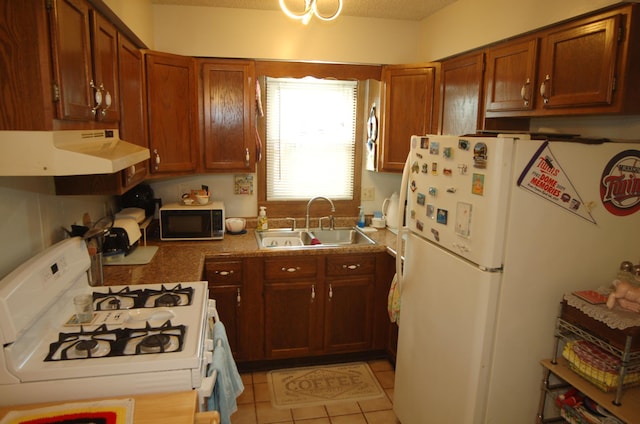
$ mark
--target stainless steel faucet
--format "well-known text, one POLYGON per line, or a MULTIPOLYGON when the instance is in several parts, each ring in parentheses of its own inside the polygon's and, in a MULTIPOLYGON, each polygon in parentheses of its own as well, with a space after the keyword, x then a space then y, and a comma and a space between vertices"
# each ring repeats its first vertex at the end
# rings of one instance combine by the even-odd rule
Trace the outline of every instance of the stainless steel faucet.
MULTIPOLYGON (((306 206, 305 227, 308 230, 310 227, 310 216, 309 212, 311 204, 316 200, 321 199, 323 199, 329 202, 331 206, 331 212, 335 214, 335 208, 334 204, 331 199, 328 198, 323 196, 318 196, 310 199, 306 206)), ((333 230, 333 221, 331 218, 331 227, 333 230)))

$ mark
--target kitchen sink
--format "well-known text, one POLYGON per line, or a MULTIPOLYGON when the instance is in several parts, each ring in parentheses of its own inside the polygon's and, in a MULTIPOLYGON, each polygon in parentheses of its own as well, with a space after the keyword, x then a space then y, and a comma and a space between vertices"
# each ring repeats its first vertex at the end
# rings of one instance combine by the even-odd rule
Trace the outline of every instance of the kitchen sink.
POLYGON ((260 249, 273 249, 312 248, 348 246, 362 244, 367 245, 376 243, 372 239, 354 227, 347 228, 325 229, 307 229, 298 230, 276 229, 255 232, 258 245, 260 249))

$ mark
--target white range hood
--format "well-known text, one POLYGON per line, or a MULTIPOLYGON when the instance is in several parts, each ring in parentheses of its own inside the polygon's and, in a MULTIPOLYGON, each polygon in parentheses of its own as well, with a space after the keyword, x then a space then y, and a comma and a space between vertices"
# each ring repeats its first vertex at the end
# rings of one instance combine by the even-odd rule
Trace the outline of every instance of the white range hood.
POLYGON ((62 131, 0 131, 0 176, 58 176, 114 173, 145 160, 150 157, 149 149, 120 140, 118 130, 66 130, 62 131))

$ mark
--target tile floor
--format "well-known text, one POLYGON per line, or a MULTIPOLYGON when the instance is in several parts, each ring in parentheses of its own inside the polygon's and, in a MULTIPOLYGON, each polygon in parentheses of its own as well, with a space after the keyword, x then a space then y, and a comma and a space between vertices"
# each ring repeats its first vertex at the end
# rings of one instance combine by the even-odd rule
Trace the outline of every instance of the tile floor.
POLYGON ((348 402, 330 405, 313 407, 290 409, 277 409, 273 407, 270 401, 268 393, 266 372, 256 372, 242 374, 245 390, 243 394, 238 398, 238 411, 231 416, 231 424, 367 424, 400 424, 394 414, 392 407, 394 380, 394 371, 392 365, 386 360, 368 361, 387 397, 359 402, 348 402))

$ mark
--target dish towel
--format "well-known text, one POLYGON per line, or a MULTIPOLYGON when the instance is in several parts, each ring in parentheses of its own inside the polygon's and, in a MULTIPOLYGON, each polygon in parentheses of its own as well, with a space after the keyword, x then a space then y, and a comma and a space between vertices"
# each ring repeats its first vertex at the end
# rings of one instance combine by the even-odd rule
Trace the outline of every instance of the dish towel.
POLYGON ((400 310, 400 291, 398 287, 398 277, 396 273, 393 278, 388 296, 388 314, 391 322, 396 322, 399 326, 400 310))
POLYGON ((228 341, 225 328, 222 322, 218 321, 213 325, 212 336, 214 344, 213 360, 209 371, 210 373, 215 369, 217 372, 217 377, 215 382, 212 396, 209 398, 208 409, 219 411, 221 419, 221 424, 231 424, 230 417, 237 409, 236 399, 244 391, 244 387, 232 354, 228 341))

